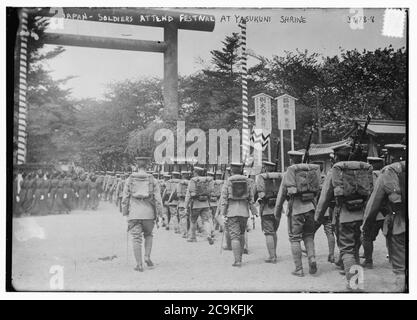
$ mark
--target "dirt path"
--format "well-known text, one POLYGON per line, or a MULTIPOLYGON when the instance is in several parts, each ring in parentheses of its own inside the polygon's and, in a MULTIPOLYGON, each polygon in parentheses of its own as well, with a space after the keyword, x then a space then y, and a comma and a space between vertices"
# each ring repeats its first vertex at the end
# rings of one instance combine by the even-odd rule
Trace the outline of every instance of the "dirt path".
MULTIPOLYGON (((327 242, 322 228, 316 234, 316 249, 319 272, 313 276, 308 274, 307 258, 302 257, 306 275, 303 279, 292 276, 293 264, 287 235, 286 220, 283 216, 278 233, 278 250, 279 262, 275 265, 263 263, 266 253, 263 234, 260 229, 260 221, 256 221, 256 229, 249 232, 249 246, 250 254, 244 256, 243 266, 239 269, 231 267, 233 261, 232 252, 226 251, 220 252, 221 234, 217 234, 215 244, 211 247, 204 238, 199 238, 198 243, 188 243, 178 235, 161 228, 155 230, 152 258, 156 267, 141 273, 133 271, 134 263, 130 240, 126 249, 126 222, 113 204, 101 203, 98 211, 76 211, 68 215, 16 218, 13 222, 13 241, 12 268, 13 284, 16 290, 51 291, 51 278, 56 270, 63 270, 64 291, 215 291, 266 292, 309 291, 334 292, 345 291, 344 281, 335 266, 327 262, 327 242)), ((380 234, 375 242, 374 259, 374 269, 365 271, 364 279, 365 291, 390 292, 394 287, 394 277, 386 257, 385 238, 380 234)))

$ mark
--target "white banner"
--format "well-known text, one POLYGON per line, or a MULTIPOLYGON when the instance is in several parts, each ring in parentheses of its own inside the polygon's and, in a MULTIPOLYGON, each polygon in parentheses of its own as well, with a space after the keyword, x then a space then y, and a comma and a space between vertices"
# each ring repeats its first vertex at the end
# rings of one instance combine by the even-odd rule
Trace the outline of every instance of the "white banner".
POLYGON ((296 98, 286 94, 282 95, 282 96, 275 98, 277 101, 278 123, 278 130, 296 130, 295 111, 295 102, 296 98))
POLYGON ((262 129, 263 135, 269 135, 272 129, 271 112, 271 102, 272 98, 268 95, 262 93, 253 97, 255 106, 255 128, 262 129))

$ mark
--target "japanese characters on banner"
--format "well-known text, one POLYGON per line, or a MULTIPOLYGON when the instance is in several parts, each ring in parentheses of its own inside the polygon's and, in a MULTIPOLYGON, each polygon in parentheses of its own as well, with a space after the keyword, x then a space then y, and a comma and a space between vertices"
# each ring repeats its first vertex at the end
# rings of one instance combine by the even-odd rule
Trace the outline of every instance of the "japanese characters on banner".
POLYGON ((255 128, 264 130, 262 132, 265 136, 270 134, 272 129, 271 112, 271 103, 272 97, 263 93, 253 96, 255 107, 255 128))
POLYGON ((253 96, 255 108, 255 125, 254 132, 259 139, 258 140, 254 139, 254 147, 256 151, 257 155, 256 159, 259 166, 262 166, 262 153, 268 145, 268 160, 270 161, 271 156, 270 139, 270 135, 272 130, 271 109, 271 105, 272 97, 263 93, 261 93, 253 96))
POLYGON ((275 98, 277 100, 278 122, 278 130, 296 130, 295 111, 295 102, 297 99, 287 94, 285 94, 275 98))

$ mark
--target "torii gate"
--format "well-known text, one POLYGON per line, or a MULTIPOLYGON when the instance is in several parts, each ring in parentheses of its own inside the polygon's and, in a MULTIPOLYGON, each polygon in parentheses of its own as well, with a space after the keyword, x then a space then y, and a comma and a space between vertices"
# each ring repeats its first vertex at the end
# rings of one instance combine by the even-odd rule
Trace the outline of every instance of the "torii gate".
POLYGON ((20 37, 21 49, 20 53, 19 110, 18 145, 18 165, 26 162, 26 113, 26 80, 27 64, 26 51, 28 34, 27 29, 27 15, 32 14, 38 16, 60 18, 74 20, 124 24, 141 26, 160 27, 164 28, 164 41, 139 40, 57 33, 45 33, 45 43, 49 44, 123 50, 164 53, 164 61, 163 92, 166 119, 174 121, 178 119, 178 29, 212 32, 215 25, 215 19, 213 15, 197 14, 140 8, 69 8, 23 8, 21 16, 21 28, 20 37))

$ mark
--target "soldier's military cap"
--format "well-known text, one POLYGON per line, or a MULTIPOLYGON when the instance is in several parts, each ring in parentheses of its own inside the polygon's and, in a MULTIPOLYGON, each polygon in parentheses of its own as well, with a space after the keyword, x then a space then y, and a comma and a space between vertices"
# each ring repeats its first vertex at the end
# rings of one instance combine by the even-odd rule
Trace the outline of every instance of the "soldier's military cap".
POLYGON ((163 175, 166 179, 166 177, 170 178, 171 176, 171 174, 167 173, 166 173, 163 175))
POLYGON ((181 175, 190 174, 192 173, 189 171, 181 171, 181 175))
POLYGON ((198 171, 201 172, 205 171, 205 168, 197 166, 195 166, 194 169, 194 171, 198 171))
POLYGON ((172 176, 180 176, 181 174, 182 173, 175 171, 173 171, 171 172, 172 176))
POLYGON ((216 173, 214 174, 221 176, 223 175, 223 172, 221 171, 216 171, 216 173))
POLYGON ((368 156, 367 159, 368 162, 380 162, 384 161, 384 159, 379 157, 372 157, 368 156))
POLYGON ((207 175, 214 176, 215 174, 215 172, 213 171, 209 171, 208 170, 207 175))
POLYGON ((350 153, 352 148, 350 145, 346 144, 341 146, 340 146, 334 149, 334 152, 335 154, 346 155, 350 153))
POLYGON ((262 161, 263 165, 268 166, 275 166, 276 164, 272 162, 268 161, 263 161, 263 163, 262 161))
POLYGON ((237 162, 232 162, 231 164, 230 162, 230 166, 231 168, 236 167, 234 168, 239 167, 241 168, 243 165, 243 163, 237 162))
POLYGON ((303 157, 304 155, 304 153, 299 151, 293 150, 291 150, 287 152, 290 157, 303 157))
POLYGON ((406 150, 406 146, 402 144, 388 144, 384 145, 384 147, 385 148, 390 151, 397 150, 401 151, 406 150))
POLYGON ((158 177, 158 173, 156 172, 152 172, 152 174, 154 177, 158 177))

